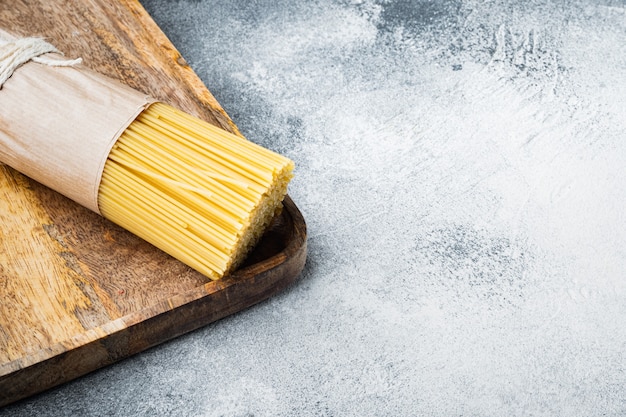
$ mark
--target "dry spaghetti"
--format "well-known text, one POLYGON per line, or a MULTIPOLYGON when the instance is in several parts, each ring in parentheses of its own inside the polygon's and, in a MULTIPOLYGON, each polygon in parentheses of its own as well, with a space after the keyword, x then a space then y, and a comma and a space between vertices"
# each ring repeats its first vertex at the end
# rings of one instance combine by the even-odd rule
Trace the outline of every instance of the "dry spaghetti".
POLYGON ((293 163, 288 159, 162 103, 156 103, 153 98, 86 68, 77 60, 68 60, 56 53, 53 45, 36 38, 18 38, 0 29, 0 161, 109 219, 211 278, 217 279, 236 268, 267 227, 282 201, 293 170, 293 163))
POLYGON ((110 152, 102 174, 98 198, 99 209, 103 216, 146 240, 195 269, 213 279, 219 278, 236 267, 259 238, 271 220, 285 195, 294 165, 291 160, 194 117, 163 103, 154 103, 140 114, 122 134, 110 152))

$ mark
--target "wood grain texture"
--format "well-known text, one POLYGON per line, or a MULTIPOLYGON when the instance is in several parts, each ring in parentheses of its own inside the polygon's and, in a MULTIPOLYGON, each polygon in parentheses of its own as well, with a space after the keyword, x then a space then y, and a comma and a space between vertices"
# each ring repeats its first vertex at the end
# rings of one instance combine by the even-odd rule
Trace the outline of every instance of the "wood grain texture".
MULTIPOLYGON (((221 280, 213 282, 126 231, 8 167, 0 164, 0 405, 7 404, 67 381, 250 306, 280 291, 296 279, 304 265, 306 254, 306 230, 304 220, 294 203, 287 196, 284 209, 240 270, 221 280)), ((45 37, 69 57, 82 57, 87 66, 232 132, 239 132, 213 97, 137 1, 131 0, 17 0, 0 3, 0 27, 18 35, 45 37)))
POLYGON ((98 0, 15 0, 0 2, 0 25, 6 30, 18 35, 44 37, 68 57, 82 57, 86 66, 161 100, 178 106, 193 114, 230 131, 237 132, 236 127, 228 117, 201 81, 138 2, 131 0, 118 0, 109 2, 98 0))

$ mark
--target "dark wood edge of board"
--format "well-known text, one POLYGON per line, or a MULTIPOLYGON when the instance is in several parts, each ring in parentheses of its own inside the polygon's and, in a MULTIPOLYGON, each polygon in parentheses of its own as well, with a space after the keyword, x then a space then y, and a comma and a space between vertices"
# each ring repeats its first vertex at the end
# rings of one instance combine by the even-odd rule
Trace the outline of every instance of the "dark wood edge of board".
POLYGON ((265 300, 285 289, 295 281, 304 268, 307 253, 306 226, 303 216, 291 198, 286 196, 282 213, 278 216, 244 266, 229 276, 217 281, 212 281, 186 292, 173 296, 154 305, 132 313, 97 328, 87 330, 71 339, 42 350, 34 354, 0 366, 0 406, 5 406, 64 383, 199 328, 265 300))

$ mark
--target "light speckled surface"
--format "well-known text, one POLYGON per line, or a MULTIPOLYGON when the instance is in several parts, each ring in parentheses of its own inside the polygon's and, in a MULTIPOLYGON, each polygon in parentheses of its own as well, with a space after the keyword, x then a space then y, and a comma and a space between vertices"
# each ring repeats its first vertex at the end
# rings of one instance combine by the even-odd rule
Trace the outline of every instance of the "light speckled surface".
POLYGON ((145 6, 248 138, 295 159, 298 169, 290 193, 308 221, 310 261, 297 284, 271 300, 113 366, 0 411, 0 415, 346 416, 384 415, 473 416, 621 416, 626 414, 626 265, 626 2, 605 0, 461 1, 340 0, 296 1, 193 1, 143 0, 145 6))

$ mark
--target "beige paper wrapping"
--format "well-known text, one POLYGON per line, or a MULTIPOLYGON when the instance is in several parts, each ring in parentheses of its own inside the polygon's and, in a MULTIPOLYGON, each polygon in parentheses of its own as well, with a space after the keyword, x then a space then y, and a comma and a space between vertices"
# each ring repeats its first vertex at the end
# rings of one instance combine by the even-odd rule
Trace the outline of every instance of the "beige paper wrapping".
MULTIPOLYGON (((0 90, 0 161, 92 210, 98 213, 98 190, 105 162, 114 143, 137 115, 153 101, 150 97, 79 65, 72 67, 51 67, 31 61, 18 68, 0 90)), ((0 36, 8 38, 0 29, 0 36)))

